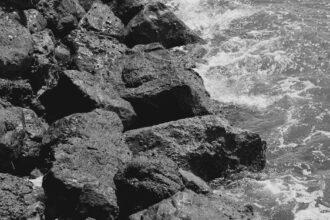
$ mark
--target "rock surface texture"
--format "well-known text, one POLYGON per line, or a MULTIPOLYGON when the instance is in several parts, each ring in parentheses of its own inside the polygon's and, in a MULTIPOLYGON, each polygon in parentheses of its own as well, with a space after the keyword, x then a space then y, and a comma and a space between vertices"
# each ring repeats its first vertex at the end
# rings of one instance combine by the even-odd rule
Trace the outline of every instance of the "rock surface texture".
POLYGON ((233 127, 224 118, 235 119, 237 114, 211 98, 204 85, 203 79, 194 70, 196 61, 200 61, 207 52, 200 37, 186 26, 161 0, 1 0, 0 5, 0 219, 54 220, 58 219, 91 220, 149 220, 188 219, 195 220, 258 219, 258 214, 250 207, 228 198, 216 188, 214 183, 220 179, 228 180, 230 176, 245 174, 239 171, 259 172, 265 165, 266 143, 256 134, 233 127), (176 50, 175 46, 183 46, 186 50, 176 50))

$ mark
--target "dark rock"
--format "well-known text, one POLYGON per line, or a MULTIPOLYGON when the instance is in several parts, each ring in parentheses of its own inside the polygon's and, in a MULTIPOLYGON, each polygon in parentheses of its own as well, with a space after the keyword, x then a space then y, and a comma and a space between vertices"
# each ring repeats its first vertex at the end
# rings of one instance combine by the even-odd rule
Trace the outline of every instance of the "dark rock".
POLYGON ((30 53, 33 48, 33 43, 32 38, 30 32, 17 21, 12 19, 10 19, 8 15, 3 15, 0 19, 0 78, 12 78, 19 77, 24 74, 28 67, 31 61, 30 53))
POLYGON ((44 178, 43 185, 48 201, 48 206, 53 218, 60 217, 78 219, 83 219, 90 217, 97 219, 116 219, 119 210, 115 193, 115 185, 113 181, 113 177, 118 170, 122 166, 131 159, 131 153, 122 140, 121 134, 123 127, 118 116, 111 112, 100 110, 96 110, 92 112, 83 114, 75 114, 64 118, 54 123, 45 137, 43 141, 46 158, 44 158, 52 161, 50 170, 44 178))
POLYGON ((47 23, 46 19, 42 16, 40 12, 34 9, 30 9, 24 11, 26 21, 26 25, 29 30, 32 34, 43 30, 46 28, 47 24, 47 23))
POLYGON ((5 5, 12 6, 19 9, 27 9, 34 8, 40 0, 3 0, 5 5))
POLYGON ((148 2, 151 2, 151 0, 114 0, 111 2, 113 2, 112 6, 115 13, 123 22, 125 25, 129 23, 129 21, 139 13, 145 6, 148 2))
POLYGON ((41 120, 37 116, 32 110, 15 107, 9 107, 5 109, 0 109, 0 172, 8 172, 20 175, 26 175, 38 165, 38 159, 40 155, 40 147, 42 136, 47 128, 47 125, 41 120))
POLYGON ((185 187, 197 193, 201 194, 205 194, 211 192, 211 189, 205 181, 200 178, 196 176, 192 173, 188 171, 182 170, 184 169, 179 169, 179 172, 184 183, 185 187))
POLYGON ((55 58, 59 65, 64 68, 68 67, 72 62, 71 57, 71 53, 69 48, 65 45, 61 43, 60 43, 56 46, 55 51, 55 58))
POLYGON ((226 122, 219 116, 211 115, 200 117, 190 118, 166 123, 151 127, 134 130, 126 132, 126 142, 134 154, 142 152, 153 152, 157 154, 168 156, 182 168, 191 171, 198 176, 208 181, 218 177, 221 177, 231 172, 236 172, 242 169, 257 170, 261 170, 265 165, 265 157, 266 143, 260 139, 259 135, 228 126, 226 122))
POLYGON ((117 173, 114 179, 117 189, 118 200, 122 217, 128 216, 133 213, 144 209, 156 203, 173 195, 184 188, 184 187, 179 174, 177 165, 172 161, 165 157, 159 157, 150 155, 152 156, 140 156, 135 158, 117 173))
POLYGON ((200 195, 188 190, 181 192, 179 192, 170 198, 162 201, 159 203, 145 210, 130 216, 130 220, 155 220, 153 219, 162 220, 172 219, 181 220, 189 219, 192 220, 222 220, 241 219, 247 220, 258 219, 258 216, 251 211, 249 207, 244 207, 243 205, 235 203, 230 199, 223 196, 209 195, 208 196, 200 195))
POLYGON ((135 127, 141 127, 198 115, 204 115, 209 113, 208 111, 210 99, 208 94, 199 75, 190 68, 185 68, 183 64, 177 61, 170 52, 166 50, 158 44, 154 44, 141 47, 137 47, 128 54, 124 61, 124 67, 122 73, 122 79, 126 88, 120 93, 122 97, 130 102, 133 106, 138 116, 138 120, 135 127))
POLYGON ((92 6, 88 13, 84 16, 80 22, 79 26, 84 29, 102 34, 103 35, 114 37, 120 40, 123 37, 124 33, 124 26, 120 19, 114 15, 114 14, 108 5, 99 2, 95 2, 92 6))
POLYGON ((111 84, 104 83, 102 79, 98 76, 93 76, 92 74, 85 72, 81 72, 73 70, 67 70, 59 74, 59 78, 56 86, 45 91, 39 98, 46 110, 46 117, 48 121, 54 121, 68 115, 79 112, 87 112, 97 108, 102 108, 117 113, 126 127, 131 126, 136 116, 132 106, 126 101, 120 98, 117 92, 113 89, 111 84))
POLYGON ((147 44, 155 42, 159 42, 160 43, 167 48, 184 45, 198 43, 203 43, 203 40, 195 33, 186 26, 181 20, 177 18, 175 14, 168 9, 163 3, 157 2, 148 3, 127 25, 125 32, 125 40, 126 44, 130 47, 140 44, 147 44))
POLYGON ((126 50, 126 46, 118 42, 117 40, 103 36, 101 36, 94 32, 86 32, 82 30, 75 30, 68 36, 68 40, 74 49, 75 53, 74 58, 75 65, 78 70, 82 71, 86 71, 93 74, 100 75, 107 81, 111 82, 115 85, 121 83, 121 73, 122 65, 120 61, 124 54, 126 50))
POLYGON ((33 92, 32 88, 30 84, 27 80, 17 80, 1 79, 0 77, 0 98, 12 104, 13 105, 23 107, 29 107, 33 106, 33 98, 34 100, 33 92))
POLYGON ((38 190, 34 190, 32 183, 26 180, 7 174, 0 174, 0 219, 33 219, 37 220, 40 219, 44 219, 44 204, 40 201, 39 194, 38 190))
POLYGON ((72 30, 78 26, 78 21, 85 15, 85 11, 79 3, 78 0, 40 0, 37 6, 37 8, 44 16, 47 20, 49 27, 54 31, 55 35, 62 36, 66 35, 72 30))

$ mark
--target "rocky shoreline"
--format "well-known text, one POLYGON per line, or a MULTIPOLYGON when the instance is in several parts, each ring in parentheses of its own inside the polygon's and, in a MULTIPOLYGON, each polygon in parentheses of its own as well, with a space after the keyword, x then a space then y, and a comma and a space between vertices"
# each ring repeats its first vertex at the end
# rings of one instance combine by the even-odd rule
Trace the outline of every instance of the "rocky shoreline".
POLYGON ((191 55, 174 51, 172 47, 204 44, 203 40, 174 15, 168 7, 160 1, 141 0, 6 0, 0 3, 0 196, 0 219, 140 219, 259 219, 258 215, 249 204, 242 204, 223 195, 214 194, 209 183, 213 180, 246 170, 257 172, 264 169, 266 144, 258 135, 232 126, 224 117, 229 112, 223 109, 221 104, 211 99, 200 76, 194 70, 194 59, 191 55), (43 177, 42 186, 33 185, 30 179, 43 177))

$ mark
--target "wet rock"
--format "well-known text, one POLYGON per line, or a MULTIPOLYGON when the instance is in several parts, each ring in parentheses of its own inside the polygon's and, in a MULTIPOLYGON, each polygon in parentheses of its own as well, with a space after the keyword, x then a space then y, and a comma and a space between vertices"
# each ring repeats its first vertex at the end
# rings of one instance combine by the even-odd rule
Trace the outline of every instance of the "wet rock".
POLYGON ((133 122, 136 116, 132 106, 126 101, 120 98, 117 92, 113 89, 111 84, 104 83, 104 81, 99 77, 86 72, 81 72, 73 70, 67 70, 59 74, 59 78, 56 86, 45 91, 40 97, 41 102, 46 109, 46 117, 48 121, 54 121, 68 115, 79 112, 86 112, 91 111, 96 108, 102 108, 117 113, 123 122, 125 127, 129 127, 133 122), (60 109, 59 106, 63 106, 60 109))
POLYGON ((44 178, 43 185, 48 201, 49 213, 50 217, 54 218, 58 217, 78 219, 83 219, 90 217, 97 219, 115 219, 118 215, 119 210, 115 193, 115 185, 113 181, 113 177, 118 170, 122 166, 131 159, 131 153, 122 140, 121 134, 123 127, 119 118, 115 113, 101 110, 96 110, 89 113, 71 115, 55 122, 49 130, 43 141, 46 158, 51 162, 51 168, 44 178))
POLYGON ((44 219, 44 204, 40 201, 39 194, 38 190, 35 190, 32 183, 26 180, 7 174, 0 174, 0 219, 44 219))
POLYGON ((165 157, 158 157, 153 155, 149 156, 139 156, 135 158, 117 173, 114 179, 116 185, 119 204, 122 217, 126 217, 131 214, 144 209, 156 203, 173 195, 184 188, 184 187, 179 174, 177 165, 172 161, 165 157))
POLYGON ((179 172, 184 183, 185 187, 197 193, 201 194, 205 194, 211 192, 211 189, 206 182, 197 176, 196 176, 192 173, 188 171, 182 170, 184 169, 179 169, 179 172))
POLYGON ((105 35, 117 38, 117 39, 121 39, 123 37, 124 33, 124 26, 120 19, 114 15, 114 14, 108 5, 99 2, 95 2, 92 6, 88 13, 84 16, 80 22, 79 26, 87 30, 96 32, 105 35))
POLYGON ((77 69, 81 71, 85 71, 93 74, 100 75, 107 81, 111 82, 115 85, 121 83, 121 73, 122 65, 120 61, 124 54, 126 50, 126 46, 120 43, 115 39, 102 36, 99 35, 94 32, 86 32, 82 30, 75 30, 68 36, 68 40, 74 49, 75 53, 74 58, 74 62, 77 69))
POLYGON ((210 115, 209 116, 197 117, 179 120, 158 125, 126 132, 126 143, 135 155, 144 152, 151 152, 169 157, 183 169, 191 171, 196 175, 207 181, 223 176, 231 172, 236 172, 243 169, 256 170, 261 170, 265 165, 265 157, 266 143, 260 139, 259 135, 228 126, 227 121, 223 120, 220 116, 210 115))
POLYGON ((195 33, 186 26, 181 20, 177 18, 175 14, 168 9, 163 3, 157 2, 151 2, 144 6, 143 10, 142 10, 127 24, 125 32, 125 40, 126 44, 130 47, 140 44, 147 44, 155 42, 161 43, 164 47, 168 48, 190 44, 199 43, 203 43, 203 40, 195 33))
POLYGON ((42 16, 40 12, 34 9, 28 9, 30 10, 25 10, 24 12, 26 20, 26 25, 29 30, 32 34, 43 30, 46 28, 47 24, 47 23, 46 19, 42 16))
POLYGON ((8 15, 3 15, 5 16, 0 17, 0 78, 16 78, 22 76, 28 68, 31 61, 30 53, 33 48, 33 43, 31 35, 28 29, 24 28, 17 20, 10 19, 8 15))
POLYGON ((162 201, 159 203, 147 209, 135 214, 130 216, 129 220, 150 220, 155 219, 159 220, 174 219, 182 220, 186 219, 197 220, 215 220, 246 219, 244 220, 253 219, 258 219, 258 217, 249 207, 245 207, 232 201, 231 199, 222 196, 210 195, 200 195, 188 190, 181 192, 179 192, 170 198, 162 201))
POLYGON ((40 155, 40 147, 42 136, 47 128, 47 126, 32 110, 16 107, 9 107, 4 109, 0 109, 0 172, 8 172, 21 175, 26 175, 38 165, 38 159, 40 155))
POLYGON ((49 27, 53 30, 54 34, 59 36, 63 36, 67 34, 72 30, 78 26, 78 21, 85 15, 85 11, 79 3, 78 0, 40 0, 36 8, 43 14, 47 21, 49 27))
POLYGON ((124 67, 122 73, 122 78, 125 88, 120 94, 125 99, 129 101, 133 106, 138 116, 138 120, 135 127, 141 127, 198 115, 208 114, 209 103, 210 101, 209 95, 205 89, 203 81, 198 74, 191 69, 183 67, 184 65, 173 58, 170 52, 166 50, 158 44, 145 45, 147 46, 136 47, 130 51, 124 60, 124 67))

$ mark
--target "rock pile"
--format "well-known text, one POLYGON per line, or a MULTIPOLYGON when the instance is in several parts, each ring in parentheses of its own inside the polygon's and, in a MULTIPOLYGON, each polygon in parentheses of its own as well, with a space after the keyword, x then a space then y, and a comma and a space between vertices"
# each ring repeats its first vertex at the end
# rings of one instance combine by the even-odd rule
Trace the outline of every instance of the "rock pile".
POLYGON ((203 44, 203 40, 176 17, 162 1, 148 0, 4 0, 0 5, 0 219, 160 219, 252 219, 257 217, 250 207, 236 202, 224 196, 214 195, 208 183, 217 178, 224 178, 230 174, 244 170, 255 172, 262 170, 265 165, 266 143, 256 134, 230 126, 221 113, 219 104, 211 99, 204 86, 202 78, 193 69, 194 61, 183 57, 170 48, 181 46, 203 44), (33 185, 29 178, 44 176, 42 186, 33 185))

